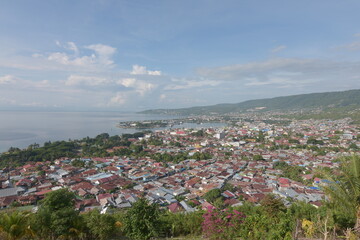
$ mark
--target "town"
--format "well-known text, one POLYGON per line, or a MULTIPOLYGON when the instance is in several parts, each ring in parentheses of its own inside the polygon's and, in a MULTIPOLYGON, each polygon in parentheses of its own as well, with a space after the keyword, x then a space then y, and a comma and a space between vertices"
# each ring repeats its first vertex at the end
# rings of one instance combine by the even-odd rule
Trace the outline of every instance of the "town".
POLYGON ((268 193, 282 199, 288 207, 295 201, 303 201, 317 207, 321 206, 325 197, 321 188, 330 182, 322 176, 324 171, 339 168, 339 162, 335 160, 341 156, 347 156, 360 151, 360 131, 358 126, 351 124, 351 119, 331 120, 294 120, 286 124, 269 123, 258 118, 250 120, 240 120, 229 126, 218 128, 184 129, 169 129, 144 132, 141 136, 128 138, 130 146, 116 146, 106 149, 108 157, 92 156, 65 157, 41 162, 28 162, 23 166, 3 168, 0 173, 0 208, 19 207, 27 207, 35 212, 38 201, 44 198, 46 194, 65 187, 76 194, 76 209, 83 211, 98 209, 104 214, 116 208, 121 209, 129 208, 140 198, 145 198, 151 203, 155 203, 171 212, 191 212, 212 207, 240 206, 246 202, 258 204, 268 193), (216 199, 209 197, 211 192, 218 192, 216 199))

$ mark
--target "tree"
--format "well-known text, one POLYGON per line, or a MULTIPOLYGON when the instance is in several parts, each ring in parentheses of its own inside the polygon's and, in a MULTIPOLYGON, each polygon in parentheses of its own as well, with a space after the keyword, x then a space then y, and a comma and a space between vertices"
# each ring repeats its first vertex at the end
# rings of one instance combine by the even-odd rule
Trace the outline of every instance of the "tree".
POLYGON ((72 166, 80 168, 84 168, 85 166, 85 162, 80 159, 76 159, 72 161, 71 164, 72 166))
POLYGON ((262 156, 263 155, 254 155, 253 158, 254 161, 263 161, 264 160, 262 156))
POLYGON ((350 217, 351 223, 358 237, 360 237, 360 156, 354 155, 350 157, 343 157, 340 159, 341 163, 338 175, 332 175, 326 174, 327 179, 331 182, 325 189, 326 193, 330 199, 331 206, 334 210, 334 217, 338 220, 343 217, 350 217))
POLYGON ((209 202, 212 203, 214 203, 216 199, 221 198, 221 190, 216 188, 217 189, 213 189, 209 191, 204 195, 204 199, 209 202))
POLYGON ((226 210, 217 210, 213 208, 209 208, 203 216, 204 220, 202 226, 204 235, 211 239, 234 239, 236 236, 245 216, 245 215, 240 212, 236 210, 224 209, 226 210))
POLYGON ((30 214, 28 213, 15 211, 10 214, 8 213, 3 214, 0 219, 0 231, 6 239, 11 240, 15 240, 23 238, 25 236, 34 236, 34 233, 30 227, 29 220, 29 218, 30 214))
POLYGON ((141 145, 132 144, 130 147, 131 150, 136 154, 138 154, 143 151, 143 146, 141 145))
POLYGON ((257 138, 256 139, 257 142, 264 142, 265 141, 265 137, 263 131, 259 131, 258 134, 257 138))
POLYGON ((285 212, 286 210, 286 208, 282 200, 278 198, 271 194, 267 194, 261 201, 260 203, 264 208, 267 213, 270 217, 273 217, 277 215, 281 212, 285 212))
POLYGON ((75 195, 66 189, 61 189, 46 194, 45 199, 41 201, 39 208, 33 223, 39 235, 44 236, 51 239, 51 238, 55 239, 61 236, 63 237, 69 235, 70 230, 73 226, 78 216, 78 212, 74 209, 75 199, 75 195))
POLYGON ((159 207, 155 203, 151 204, 145 199, 141 198, 136 202, 134 204, 128 211, 125 216, 124 220, 124 230, 127 236, 132 239, 141 240, 145 240, 159 235, 161 227, 159 207))
POLYGON ((116 222, 113 216, 108 214, 102 214, 97 210, 93 210, 88 213, 83 215, 83 218, 85 223, 94 239, 104 240, 109 239, 115 235, 116 233, 116 222))
POLYGON ((357 150, 360 148, 356 145, 358 144, 352 143, 349 145, 349 149, 357 150))
POLYGON ((162 215, 162 218, 166 226, 168 233, 171 237, 187 236, 191 235, 192 236, 197 236, 201 235, 202 231, 203 213, 202 211, 197 211, 191 213, 183 214, 167 212, 167 213, 162 215))
POLYGON ((191 134, 193 136, 200 137, 204 137, 205 135, 205 134, 204 130, 200 129, 202 130, 198 130, 198 131, 191 134))

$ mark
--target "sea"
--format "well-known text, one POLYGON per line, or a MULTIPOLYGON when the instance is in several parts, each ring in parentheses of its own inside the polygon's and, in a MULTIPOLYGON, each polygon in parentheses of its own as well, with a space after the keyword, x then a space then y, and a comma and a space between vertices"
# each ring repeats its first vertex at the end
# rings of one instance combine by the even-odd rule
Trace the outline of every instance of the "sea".
MULTIPOLYGON (((120 135, 124 133, 132 133, 142 131, 137 129, 125 129, 116 127, 118 123, 124 121, 160 120, 165 119, 177 119, 182 117, 176 116, 158 115, 118 112, 42 112, 20 111, 0 111, 0 152, 6 151, 11 147, 25 148, 31 144, 37 143, 41 145, 48 141, 72 140, 81 139, 88 136, 94 137, 102 133, 107 133, 112 136, 115 135, 120 135)), ((171 128, 192 128, 223 127, 225 123, 206 123, 202 124, 190 123, 180 125, 176 125, 171 128)))

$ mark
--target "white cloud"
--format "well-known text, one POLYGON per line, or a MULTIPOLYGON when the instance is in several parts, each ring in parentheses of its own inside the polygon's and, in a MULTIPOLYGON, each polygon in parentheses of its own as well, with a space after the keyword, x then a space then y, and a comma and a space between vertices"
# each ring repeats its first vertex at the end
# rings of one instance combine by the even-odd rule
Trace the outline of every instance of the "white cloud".
POLYGON ((75 52, 73 53, 77 56, 79 54, 79 50, 75 43, 73 42, 68 42, 66 46, 64 47, 75 52))
POLYGON ((261 81, 256 78, 247 79, 250 81, 244 84, 246 86, 256 86, 273 85, 277 85, 281 87, 285 87, 300 86, 304 85, 313 84, 317 81, 315 80, 310 80, 312 81, 306 80, 295 80, 290 77, 279 76, 275 76, 273 77, 269 77, 268 80, 264 81, 261 81))
POLYGON ((94 50, 99 56, 111 57, 116 51, 116 48, 113 48, 113 47, 101 44, 92 44, 94 45, 89 45, 84 48, 86 48, 94 50))
POLYGON ((279 45, 281 46, 278 46, 270 50, 272 53, 276 53, 281 51, 287 48, 287 46, 283 45, 279 45))
POLYGON ((155 88, 155 85, 154 84, 141 81, 138 81, 136 88, 136 90, 135 91, 139 93, 142 97, 143 96, 148 92, 149 92, 155 88))
POLYGON ((345 49, 349 51, 359 51, 360 49, 360 41, 354 41, 354 42, 340 46, 340 47, 337 48, 341 49, 345 49))
POLYGON ((117 84, 122 85, 128 88, 130 87, 134 87, 136 83, 136 79, 134 78, 125 78, 120 80, 119 81, 118 79, 117 84))
POLYGON ((160 76, 162 74, 161 71, 148 71, 145 66, 135 65, 133 65, 133 68, 130 74, 135 75, 147 75, 160 76))
POLYGON ((359 76, 360 70, 360 62, 342 62, 326 60, 312 59, 282 58, 284 59, 271 59, 264 61, 254 62, 243 64, 232 65, 213 68, 199 69, 198 74, 202 77, 211 80, 221 79, 227 82, 221 85, 222 88, 229 87, 225 90, 229 92, 236 89, 249 92, 266 90, 274 96, 285 94, 274 89, 287 88, 292 89, 286 94, 295 94, 304 92, 346 90, 360 87, 360 83, 353 76, 359 76))
MULTIPOLYGON (((111 67, 115 64, 112 58, 117 49, 110 46, 100 44, 96 44, 85 46, 84 49, 88 49, 93 51, 93 54, 80 56, 80 50, 74 42, 68 42, 64 45, 62 45, 57 41, 57 45, 67 50, 71 50, 74 54, 70 54, 66 52, 54 52, 47 55, 47 60, 68 66, 73 66, 93 68, 96 67, 111 67)), ((33 56, 34 58, 38 58, 42 56, 42 54, 35 53, 33 56)))
POLYGON ((127 101, 127 97, 124 93, 120 92, 117 92, 115 96, 110 99, 109 105, 122 105, 126 103, 127 101))
POLYGON ((222 83, 222 81, 208 80, 198 80, 176 79, 172 79, 172 83, 173 82, 176 84, 171 84, 164 87, 165 90, 178 90, 185 89, 198 88, 206 86, 214 87, 222 83))
POLYGON ((244 79, 245 77, 262 76, 270 74, 268 73, 280 72, 288 74, 300 74, 304 72, 313 72, 314 68, 316 68, 319 70, 333 64, 330 62, 313 59, 277 58, 265 61, 259 62, 254 62, 243 64, 232 65, 220 67, 212 68, 204 68, 197 71, 199 75, 208 78, 213 79, 232 80, 230 81, 244 79))
POLYGON ((123 78, 125 79, 118 80, 117 83, 118 84, 128 88, 133 88, 138 93, 142 96, 154 89, 156 86, 156 85, 149 82, 144 81, 140 80, 136 80, 135 78, 123 78))
POLYGON ((65 85, 70 86, 76 86, 83 85, 94 86, 105 85, 111 82, 105 78, 101 77, 88 76, 74 75, 70 75, 66 81, 65 80, 65 85))
POLYGON ((79 57, 73 57, 65 53, 57 52, 49 54, 49 55, 47 59, 61 64, 64 65, 80 66, 85 67, 90 66, 96 63, 96 57, 95 55, 79 57))
POLYGON ((160 76, 161 75, 161 71, 148 71, 148 74, 151 75, 156 76, 160 76))
POLYGON ((0 77, 0 85, 5 84, 14 84, 17 80, 14 76, 10 75, 6 75, 2 77, 0 77))
POLYGON ((32 57, 35 58, 40 58, 45 57, 43 55, 38 53, 36 53, 32 54, 32 57))
POLYGON ((12 105, 16 105, 17 103, 17 101, 16 100, 3 97, 0 97, 0 104, 12 105))
POLYGON ((165 100, 167 97, 167 95, 165 94, 161 94, 159 97, 160 100, 165 100))
POLYGON ((147 74, 146 68, 145 66, 133 65, 133 69, 131 73, 131 74, 136 75, 140 75, 147 74))
POLYGON ((19 105, 21 106, 36 107, 45 107, 49 106, 43 103, 37 102, 29 102, 27 103, 23 103, 19 105))
POLYGON ((113 48, 113 47, 101 44, 94 44, 92 45, 86 46, 85 48, 95 51, 95 52, 99 59, 99 63, 100 63, 107 66, 111 65, 114 63, 112 59, 111 58, 115 53, 116 52, 116 48, 113 48))

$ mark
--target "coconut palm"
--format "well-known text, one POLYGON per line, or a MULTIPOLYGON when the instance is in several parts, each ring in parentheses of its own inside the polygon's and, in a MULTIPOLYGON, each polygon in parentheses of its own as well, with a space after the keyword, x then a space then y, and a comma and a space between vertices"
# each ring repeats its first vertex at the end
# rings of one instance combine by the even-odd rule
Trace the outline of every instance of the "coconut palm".
POLYGON ((338 174, 330 176, 331 175, 327 174, 327 178, 332 182, 326 187, 325 186, 325 191, 330 201, 335 208, 340 209, 344 213, 349 214, 355 222, 354 229, 355 233, 360 236, 360 156, 354 155, 350 157, 343 157, 339 159, 341 163, 338 174))
POLYGON ((5 239, 12 240, 16 240, 20 239, 25 236, 33 236, 34 234, 30 227, 28 220, 30 214, 22 212, 15 211, 11 213, 6 213, 1 216, 0 221, 0 232, 4 235, 5 239))

